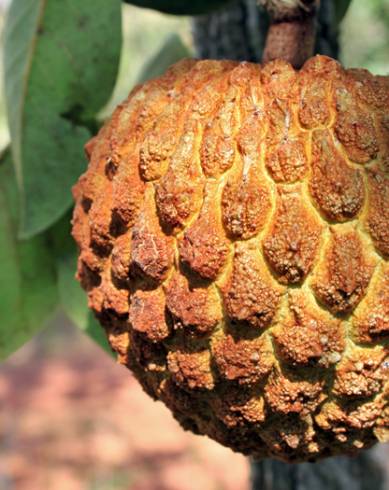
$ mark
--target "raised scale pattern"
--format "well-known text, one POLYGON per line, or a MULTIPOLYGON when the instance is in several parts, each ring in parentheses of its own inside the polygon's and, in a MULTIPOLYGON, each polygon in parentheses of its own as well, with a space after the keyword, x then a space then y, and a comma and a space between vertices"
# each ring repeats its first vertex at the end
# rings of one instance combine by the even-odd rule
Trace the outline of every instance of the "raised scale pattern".
POLYGON ((223 61, 180 61, 159 78, 136 87, 86 148, 90 166, 73 189, 76 202, 72 231, 80 250, 77 276, 88 293, 89 305, 104 327, 120 362, 131 368, 148 394, 163 401, 185 428, 206 435, 235 450, 257 457, 272 457, 287 461, 309 461, 336 454, 351 453, 389 439, 389 77, 373 76, 365 70, 344 70, 336 61, 316 55, 298 72, 282 60, 261 65, 223 61))

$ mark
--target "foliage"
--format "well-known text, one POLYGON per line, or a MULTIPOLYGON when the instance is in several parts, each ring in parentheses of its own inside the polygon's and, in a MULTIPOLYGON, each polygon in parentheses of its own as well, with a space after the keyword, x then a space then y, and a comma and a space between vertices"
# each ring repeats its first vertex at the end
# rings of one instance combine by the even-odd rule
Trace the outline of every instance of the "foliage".
POLYGON ((27 241, 20 241, 17 236, 18 219, 17 190, 10 152, 6 151, 1 159, 0 166, 0 267, 1 271, 0 292, 1 303, 0 314, 0 360, 4 358, 28 340, 39 330, 55 308, 57 303, 57 293, 54 264, 54 260, 50 248, 48 234, 38 235, 27 241))
POLYGON ((352 2, 342 23, 340 32, 341 48, 341 57, 342 61, 346 66, 353 67, 363 67, 377 74, 387 75, 389 71, 389 1, 385 0, 370 0, 367 2, 352 2), (363 35, 360 34, 363 29, 363 35))
POLYGON ((4 33, 4 61, 6 102, 11 135, 13 156, 20 193, 20 236, 30 237, 44 230, 59 218, 71 204, 70 188, 84 168, 83 145, 90 136, 93 117, 108 98, 114 85, 120 56, 121 40, 121 0, 68 0, 64 3, 53 0, 14 0, 11 5, 4 33))

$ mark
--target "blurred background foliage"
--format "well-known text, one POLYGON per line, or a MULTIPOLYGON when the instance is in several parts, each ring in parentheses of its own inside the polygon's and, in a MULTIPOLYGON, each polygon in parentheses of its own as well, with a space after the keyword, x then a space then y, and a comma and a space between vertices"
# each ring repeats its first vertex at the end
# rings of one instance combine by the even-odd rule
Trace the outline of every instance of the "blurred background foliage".
POLYGON ((365 1, 357 0, 353 0, 341 26, 341 61, 348 67, 363 67, 375 74, 389 75, 389 0, 369 0, 365 1))

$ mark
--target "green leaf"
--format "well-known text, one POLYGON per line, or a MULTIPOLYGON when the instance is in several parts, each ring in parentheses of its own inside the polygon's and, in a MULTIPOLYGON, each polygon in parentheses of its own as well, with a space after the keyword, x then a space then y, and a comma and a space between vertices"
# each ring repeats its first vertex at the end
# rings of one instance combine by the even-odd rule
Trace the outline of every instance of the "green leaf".
POLYGON ((53 239, 55 251, 58 282, 59 300, 63 309, 71 321, 94 340, 107 352, 114 357, 113 352, 109 344, 103 328, 98 322, 87 305, 87 295, 82 289, 79 283, 75 278, 75 274, 77 263, 77 247, 70 235, 71 227, 70 222, 71 216, 67 214, 53 227, 53 239))
POLYGON ((169 14, 180 15, 199 15, 209 13, 224 6, 231 2, 231 0, 193 0, 189 1, 179 0, 125 0, 125 2, 141 7, 153 9, 169 14))
POLYGON ((137 83, 142 83, 150 79, 155 78, 161 75, 173 64, 184 58, 193 57, 193 54, 182 41, 180 36, 176 34, 173 34, 169 36, 155 55, 151 57, 144 66, 138 78, 137 83))
POLYGON ((334 1, 335 21, 338 26, 343 19, 346 14, 350 4, 351 4, 351 0, 336 0, 334 1))
POLYGON ((17 238, 18 218, 17 188, 10 154, 7 150, 0 162, 0 269, 1 273, 0 288, 0 359, 4 359, 31 338, 36 333, 45 326, 46 321, 57 305, 57 294, 55 270, 47 234, 42 234, 23 242, 17 238))
POLYGON ((116 79, 121 47, 121 0, 13 0, 5 26, 4 39, 4 64, 6 101, 12 144, 12 149, 21 199, 20 237, 30 237, 47 228, 65 213, 71 202, 70 188, 85 167, 83 146, 95 128, 93 122, 94 116, 106 101, 111 93, 116 79))

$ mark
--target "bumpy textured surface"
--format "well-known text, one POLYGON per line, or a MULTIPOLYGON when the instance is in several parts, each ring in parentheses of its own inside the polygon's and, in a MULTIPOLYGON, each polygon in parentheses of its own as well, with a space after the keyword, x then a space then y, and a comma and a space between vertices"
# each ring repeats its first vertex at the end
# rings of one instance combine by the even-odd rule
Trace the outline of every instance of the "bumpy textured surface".
POLYGON ((328 455, 353 452, 389 438, 389 78, 374 76, 363 70, 346 70, 329 58, 317 56, 296 73, 286 62, 276 61, 263 66, 226 61, 181 61, 161 77, 136 88, 86 148, 91 164, 74 189, 76 202, 73 233, 79 247, 78 277, 88 294, 90 305, 103 325, 120 362, 131 368, 149 395, 164 402, 186 429, 209 436, 238 451, 258 457, 270 456, 289 461, 313 460, 328 455))

